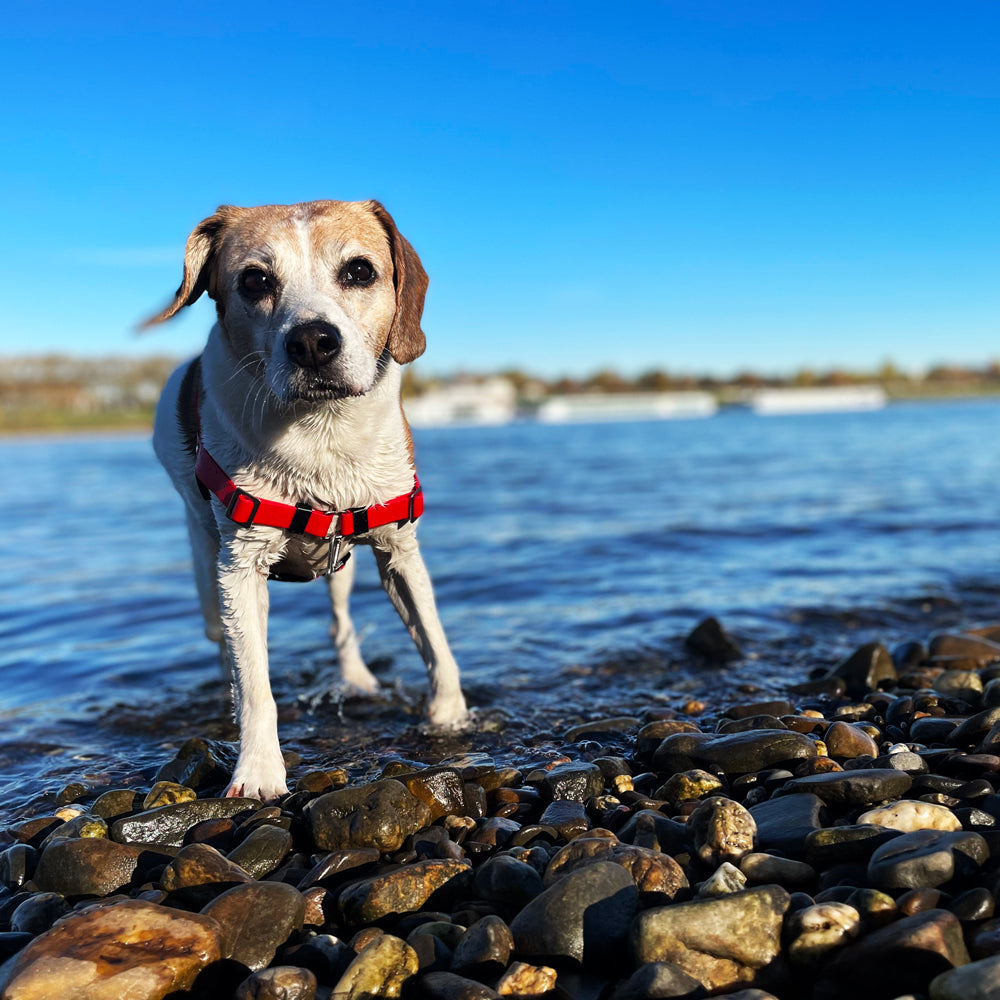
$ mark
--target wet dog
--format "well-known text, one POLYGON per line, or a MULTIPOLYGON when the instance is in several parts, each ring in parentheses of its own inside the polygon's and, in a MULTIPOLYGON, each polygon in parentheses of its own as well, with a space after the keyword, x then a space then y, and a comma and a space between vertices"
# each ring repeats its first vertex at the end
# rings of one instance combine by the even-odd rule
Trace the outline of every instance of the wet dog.
POLYGON ((420 321, 428 279, 415 252, 380 203, 320 201, 288 206, 222 207, 194 228, 186 244, 183 279, 172 302, 146 325, 163 322, 205 293, 215 301, 218 316, 202 355, 175 371, 164 390, 156 415, 153 447, 185 503, 197 588, 209 638, 219 643, 232 671, 240 747, 228 795, 272 800, 286 791, 286 775, 278 740, 276 708, 270 688, 267 651, 268 579, 327 579, 333 614, 332 632, 344 682, 371 693, 379 686, 362 658, 347 606, 354 573, 349 550, 358 543, 372 547, 382 583, 423 657, 430 677, 429 721, 452 726, 467 717, 458 671, 439 620, 430 580, 417 545, 415 522, 423 507, 410 433, 400 402, 401 366, 421 356, 426 344, 420 321))

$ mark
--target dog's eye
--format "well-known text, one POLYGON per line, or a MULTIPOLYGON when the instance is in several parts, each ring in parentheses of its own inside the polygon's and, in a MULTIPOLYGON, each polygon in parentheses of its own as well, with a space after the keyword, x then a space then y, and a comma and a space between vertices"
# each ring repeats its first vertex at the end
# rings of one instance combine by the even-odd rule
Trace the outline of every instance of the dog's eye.
POLYGON ((259 299, 274 293, 276 289, 276 283, 274 277, 259 267, 248 267, 239 276, 239 290, 247 297, 251 299, 259 299))
POLYGON ((339 276, 341 284, 345 286, 366 287, 372 284, 377 276, 373 264, 364 258, 355 258, 344 264, 340 271, 339 276))

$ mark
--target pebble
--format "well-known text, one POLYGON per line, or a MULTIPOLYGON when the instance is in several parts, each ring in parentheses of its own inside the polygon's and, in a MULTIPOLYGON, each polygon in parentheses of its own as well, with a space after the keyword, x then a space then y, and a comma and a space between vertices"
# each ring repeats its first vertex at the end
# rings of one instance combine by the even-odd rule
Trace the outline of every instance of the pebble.
POLYGON ((700 692, 654 697, 649 708, 617 716, 612 705, 579 710, 586 722, 546 735, 542 749, 518 748, 518 766, 472 751, 427 764, 392 755, 374 780, 358 781, 326 761, 291 775, 295 791, 275 804, 212 798, 229 781, 222 755, 206 740, 189 740, 143 788, 101 790, 94 775, 63 781, 39 812, 0 830, 0 997, 119 996, 151 996, 194 994, 219 998, 437 997, 453 1000, 553 995, 564 1000, 665 1000, 668 996, 814 1000, 977 997, 997 995, 1000 918, 995 917, 1000 820, 1000 647, 980 647, 981 637, 952 635, 947 642, 898 646, 890 671, 885 647, 869 643, 841 661, 831 677, 790 686, 784 696, 746 685, 747 698, 720 713, 700 692), (144 926, 166 949, 153 957, 144 926))

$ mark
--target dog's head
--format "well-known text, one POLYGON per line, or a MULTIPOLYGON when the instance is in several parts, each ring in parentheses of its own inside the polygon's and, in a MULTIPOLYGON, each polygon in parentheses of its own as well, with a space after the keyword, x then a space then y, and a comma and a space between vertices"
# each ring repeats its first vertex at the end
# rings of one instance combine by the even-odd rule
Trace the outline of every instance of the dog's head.
POLYGON ((413 248, 399 232, 388 212, 377 202, 319 201, 288 206, 222 207, 192 230, 186 245, 183 279, 170 306, 146 322, 146 326, 165 321, 206 292, 216 303, 220 328, 237 358, 263 379, 276 397, 285 402, 334 399, 365 394, 375 385, 385 353, 402 365, 422 355, 426 342, 420 324, 428 278, 413 248))

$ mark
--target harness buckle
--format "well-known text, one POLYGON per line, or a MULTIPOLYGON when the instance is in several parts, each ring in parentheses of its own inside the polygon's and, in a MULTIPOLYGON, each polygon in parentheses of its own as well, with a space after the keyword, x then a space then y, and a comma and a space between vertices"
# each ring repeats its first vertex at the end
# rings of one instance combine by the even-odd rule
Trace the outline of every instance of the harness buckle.
POLYGON ((254 496, 248 493, 241 488, 237 487, 231 494, 226 504, 226 512, 227 516, 236 523, 243 525, 251 525, 258 512, 261 502, 260 498, 254 496), (246 517, 241 519, 236 517, 234 512, 237 504, 242 498, 250 502, 252 506, 250 512, 246 517))
POLYGON ((330 539, 330 546, 328 552, 328 564, 327 569, 324 575, 329 576, 343 568, 352 555, 350 551, 345 553, 341 560, 340 553, 344 536, 337 534, 330 539))

